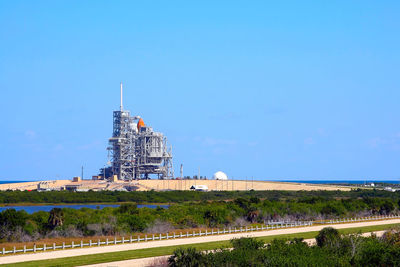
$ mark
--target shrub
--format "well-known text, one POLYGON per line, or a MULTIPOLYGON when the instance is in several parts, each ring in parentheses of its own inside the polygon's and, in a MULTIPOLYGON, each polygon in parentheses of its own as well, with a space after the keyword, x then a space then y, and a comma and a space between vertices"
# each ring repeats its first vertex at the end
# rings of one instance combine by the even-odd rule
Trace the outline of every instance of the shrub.
POLYGON ((255 240, 257 239, 251 238, 242 238, 244 237, 237 239, 232 239, 231 242, 232 245, 234 250, 257 250, 263 247, 264 246, 264 242, 260 241, 255 240))
POLYGON ((331 247, 338 243, 339 238, 340 240, 340 235, 338 231, 334 228, 330 227, 325 227, 319 232, 316 238, 317 245, 320 247, 324 247, 327 246, 331 247))
POLYGON ((172 256, 168 259, 169 266, 172 267, 195 267, 206 266, 206 263, 205 258, 202 254, 202 253, 198 251, 194 248, 179 248, 174 251, 174 252, 172 256))

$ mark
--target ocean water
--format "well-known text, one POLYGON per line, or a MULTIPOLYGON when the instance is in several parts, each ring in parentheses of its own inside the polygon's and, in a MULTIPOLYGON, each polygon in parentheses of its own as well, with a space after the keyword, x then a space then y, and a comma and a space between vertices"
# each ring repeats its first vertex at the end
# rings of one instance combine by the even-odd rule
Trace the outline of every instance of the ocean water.
MULTIPOLYGON (((102 209, 106 207, 118 207, 121 205, 115 204, 97 204, 99 205, 93 204, 76 204, 72 205, 51 205, 19 206, 14 206, 0 207, 0 212, 1 212, 7 209, 14 209, 18 211, 20 210, 24 210, 28 213, 31 214, 38 211, 44 211, 49 212, 51 209, 56 208, 68 208, 79 209, 81 208, 102 209)), ((167 208, 170 206, 166 205, 160 205, 142 204, 138 204, 137 207, 140 208, 146 207, 149 208, 154 208, 152 209, 159 207, 168 209, 167 208)))
POLYGON ((362 184, 367 183, 365 184, 376 183, 382 183, 399 184, 400 182, 400 180, 278 180, 276 181, 285 182, 293 182, 302 183, 321 184, 362 184))
POLYGON ((0 181, 0 184, 4 184, 15 183, 30 182, 34 182, 32 181, 0 181))

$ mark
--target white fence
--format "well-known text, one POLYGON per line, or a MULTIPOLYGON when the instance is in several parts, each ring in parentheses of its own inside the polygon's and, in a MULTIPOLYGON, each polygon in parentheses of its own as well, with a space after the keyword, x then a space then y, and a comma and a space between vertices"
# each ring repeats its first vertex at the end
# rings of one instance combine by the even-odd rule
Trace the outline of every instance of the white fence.
POLYGON ((323 221, 315 221, 315 223, 322 224, 333 224, 346 223, 353 222, 370 221, 383 220, 400 218, 400 215, 382 215, 378 216, 373 216, 363 217, 349 218, 335 219, 323 221))
POLYGON ((54 243, 50 246, 46 245, 39 247, 35 245, 31 248, 27 248, 24 245, 23 249, 16 249, 16 246, 11 250, 7 250, 3 247, 0 251, 0 255, 32 252, 34 253, 39 252, 59 250, 88 247, 101 246, 142 242, 162 240, 203 236, 214 235, 237 233, 269 230, 285 228, 290 228, 302 226, 309 226, 323 224, 335 224, 353 222, 383 220, 400 218, 400 215, 390 215, 386 216, 374 216, 355 218, 338 219, 323 221, 301 221, 288 223, 274 222, 270 221, 268 225, 247 227, 233 228, 228 228, 213 230, 197 231, 186 231, 185 233, 173 234, 165 233, 167 234, 160 234, 146 235, 143 237, 138 236, 134 239, 131 235, 128 239, 123 237, 119 240, 115 238, 111 240, 107 239, 104 242, 99 239, 95 242, 91 240, 83 242, 83 240, 79 243, 66 244, 63 242, 60 246, 54 243))

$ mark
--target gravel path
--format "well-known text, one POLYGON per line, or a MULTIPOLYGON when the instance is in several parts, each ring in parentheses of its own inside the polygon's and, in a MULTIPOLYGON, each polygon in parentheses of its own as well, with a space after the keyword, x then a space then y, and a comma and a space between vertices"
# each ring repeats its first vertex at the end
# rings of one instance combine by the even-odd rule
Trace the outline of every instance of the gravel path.
MULTIPOLYGON (((285 234, 300 233, 315 231, 319 231, 325 227, 331 226, 337 229, 360 227, 379 225, 393 224, 400 223, 400 219, 391 219, 393 220, 375 221, 340 224, 331 224, 314 226, 272 230, 242 233, 207 236, 177 239, 173 239, 158 241, 153 241, 137 243, 87 248, 79 248, 66 250, 62 250, 50 252, 42 252, 34 254, 23 254, 8 256, 4 256, 0 257, 1 264, 7 264, 28 261, 52 259, 58 258, 79 256, 113 252, 125 251, 148 248, 159 247, 163 247, 181 245, 229 240, 233 238, 246 237, 255 237, 272 236, 285 234)), ((116 266, 114 265, 104 265, 107 266, 116 266)))

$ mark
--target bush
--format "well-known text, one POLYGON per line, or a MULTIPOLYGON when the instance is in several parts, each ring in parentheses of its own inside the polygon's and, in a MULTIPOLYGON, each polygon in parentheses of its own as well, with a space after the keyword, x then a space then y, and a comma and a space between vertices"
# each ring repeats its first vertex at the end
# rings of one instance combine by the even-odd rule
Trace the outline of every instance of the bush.
POLYGON ((174 252, 172 256, 168 259, 169 266, 172 267, 194 267, 207 266, 206 263, 206 259, 202 254, 202 253, 198 251, 194 248, 179 248, 174 251, 174 252))
POLYGON ((234 250, 257 250, 263 247, 264 246, 264 242, 262 241, 257 241, 256 239, 252 238, 242 238, 244 237, 237 239, 232 239, 231 242, 232 245, 234 250))
POLYGON ((171 223, 163 221, 157 219, 149 226, 145 229, 145 232, 150 233, 165 233, 169 232, 175 228, 171 225, 171 223))
POLYGON ((330 227, 325 227, 319 232, 316 238, 317 245, 320 247, 331 247, 335 246, 340 238, 340 235, 337 229, 330 227))

